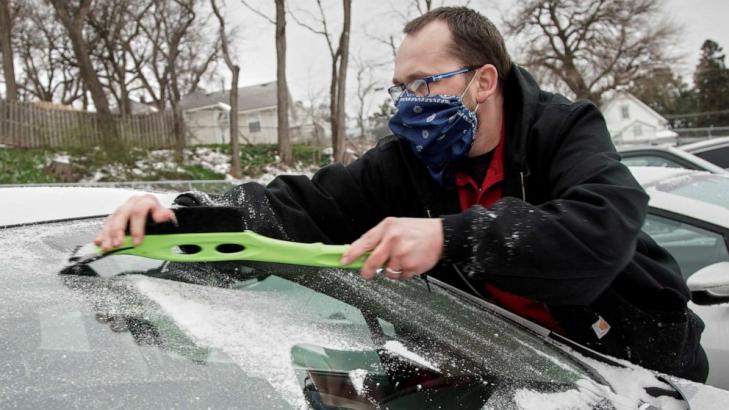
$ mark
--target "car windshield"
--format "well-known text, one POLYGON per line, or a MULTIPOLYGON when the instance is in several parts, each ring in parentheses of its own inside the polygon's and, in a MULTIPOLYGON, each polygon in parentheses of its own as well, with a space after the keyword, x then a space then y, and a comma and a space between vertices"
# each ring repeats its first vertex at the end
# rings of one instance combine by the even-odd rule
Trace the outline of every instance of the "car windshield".
POLYGON ((703 173, 697 173, 695 174, 685 175, 669 179, 653 186, 655 190, 674 194, 720 206, 729 209, 729 178, 718 175, 703 173))
POLYGON ((0 246, 3 264, 0 270, 0 401, 40 408, 107 407, 114 403, 128 407, 199 407, 303 408, 426 408, 503 408, 571 390, 590 404, 610 408, 592 371, 543 339, 449 289, 419 280, 396 282, 381 278, 367 283, 354 272, 240 263, 195 264, 165 263, 128 256, 111 256, 93 263, 90 275, 57 275, 72 247, 90 240, 102 222, 98 220, 30 226, 0 230, 0 246))

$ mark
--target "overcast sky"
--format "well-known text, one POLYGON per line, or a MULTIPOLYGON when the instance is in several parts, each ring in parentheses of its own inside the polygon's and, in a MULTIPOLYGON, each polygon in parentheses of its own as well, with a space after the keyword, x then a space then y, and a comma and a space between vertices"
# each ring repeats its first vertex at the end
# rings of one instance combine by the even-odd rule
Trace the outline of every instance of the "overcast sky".
MULTIPOLYGON (((374 74, 383 87, 388 86, 392 68, 391 50, 371 37, 386 37, 401 30, 407 10, 401 5, 407 2, 399 0, 353 0, 351 50, 352 56, 382 64, 374 74)), ((665 0, 665 15, 684 27, 684 35, 677 47, 685 57, 684 63, 676 70, 685 76, 690 76, 698 60, 700 46, 706 38, 713 39, 729 50, 729 24, 725 21, 729 13, 729 0, 665 0)), ((287 26, 288 62, 287 75, 290 89, 294 99, 308 101, 314 95, 326 96, 330 74, 330 55, 323 37, 312 33, 290 19, 287 26)), ((238 60, 242 68, 240 81, 242 85, 253 84, 275 80, 276 61, 273 25, 249 11, 237 0, 227 0, 229 21, 238 27, 236 43, 238 60)), ((516 4, 516 0, 472 0, 469 4, 494 21, 501 28, 501 14, 508 13, 510 5, 516 4)), ((341 19, 341 2, 337 0, 324 0, 330 20, 330 30, 335 31, 339 30, 341 19)), ((306 11, 313 13, 317 11, 314 0, 287 0, 293 10, 304 10, 296 14, 308 21, 306 11)), ((273 16, 272 2, 265 0, 248 0, 250 4, 273 16)), ((357 86, 353 76, 356 65, 353 57, 350 61, 350 73, 348 85, 348 94, 357 86)), ((371 104, 379 103, 386 98, 386 92, 382 91, 371 104)), ((517 44, 507 44, 513 54, 517 44)), ((465 1, 447 1, 448 4, 463 4, 465 1)), ((410 10, 411 16, 415 16, 416 10, 410 10)), ((220 71, 225 71, 225 66, 220 66, 220 71)), ((355 104, 350 96, 350 105, 355 104)))

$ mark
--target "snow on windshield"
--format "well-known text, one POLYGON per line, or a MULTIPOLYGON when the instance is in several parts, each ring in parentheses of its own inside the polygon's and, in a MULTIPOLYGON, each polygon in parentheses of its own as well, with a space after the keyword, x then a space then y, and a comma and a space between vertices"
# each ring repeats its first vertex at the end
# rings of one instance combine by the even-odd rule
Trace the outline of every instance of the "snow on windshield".
POLYGON ((396 354, 417 364, 437 371, 441 370, 435 365, 428 360, 417 354, 407 349, 401 342, 393 340, 389 340, 384 344, 384 348, 389 351, 396 354))
POLYGON ((291 350, 294 345, 305 343, 341 350, 371 350, 375 347, 365 329, 345 332, 343 327, 329 326, 312 310, 302 309, 300 304, 285 293, 270 291, 243 292, 236 290, 186 284, 140 276, 133 279, 137 288, 146 296, 158 304, 180 327, 190 337, 198 343, 207 347, 219 349, 227 354, 250 376, 265 379, 280 392, 283 398, 298 408, 306 403, 292 365, 291 350))

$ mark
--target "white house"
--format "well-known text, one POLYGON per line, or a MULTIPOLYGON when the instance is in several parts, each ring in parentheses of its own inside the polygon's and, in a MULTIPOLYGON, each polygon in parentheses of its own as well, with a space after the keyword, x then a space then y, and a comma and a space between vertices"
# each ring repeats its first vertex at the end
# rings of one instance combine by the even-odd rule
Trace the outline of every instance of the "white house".
MULTIPOLYGON (((207 93, 203 90, 191 93, 183 97, 180 103, 183 111, 189 144, 229 144, 229 127, 230 103, 229 90, 225 90, 207 93)), ((277 144, 277 90, 276 81, 238 88, 238 107, 239 135, 241 143, 262 144, 277 144)), ((300 104, 294 104, 290 99, 289 104, 289 114, 290 134, 293 142, 305 142, 309 138, 313 124, 303 123, 307 117, 301 110, 300 104)))
POLYGON ((625 145, 671 143, 676 143, 678 134, 668 128, 668 121, 654 110, 627 91, 618 91, 602 105, 601 110, 605 118, 608 129, 615 145, 625 145))

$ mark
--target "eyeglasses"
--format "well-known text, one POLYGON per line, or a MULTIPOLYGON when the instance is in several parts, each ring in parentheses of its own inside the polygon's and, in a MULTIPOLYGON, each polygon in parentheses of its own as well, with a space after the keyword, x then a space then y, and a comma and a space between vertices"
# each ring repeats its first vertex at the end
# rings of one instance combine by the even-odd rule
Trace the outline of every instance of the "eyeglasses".
POLYGON ((429 84, 435 82, 461 74, 476 70, 479 67, 464 67, 459 69, 414 80, 406 84, 394 85, 388 88, 388 92, 396 104, 398 99, 406 92, 416 96, 426 96, 430 95, 429 84))

